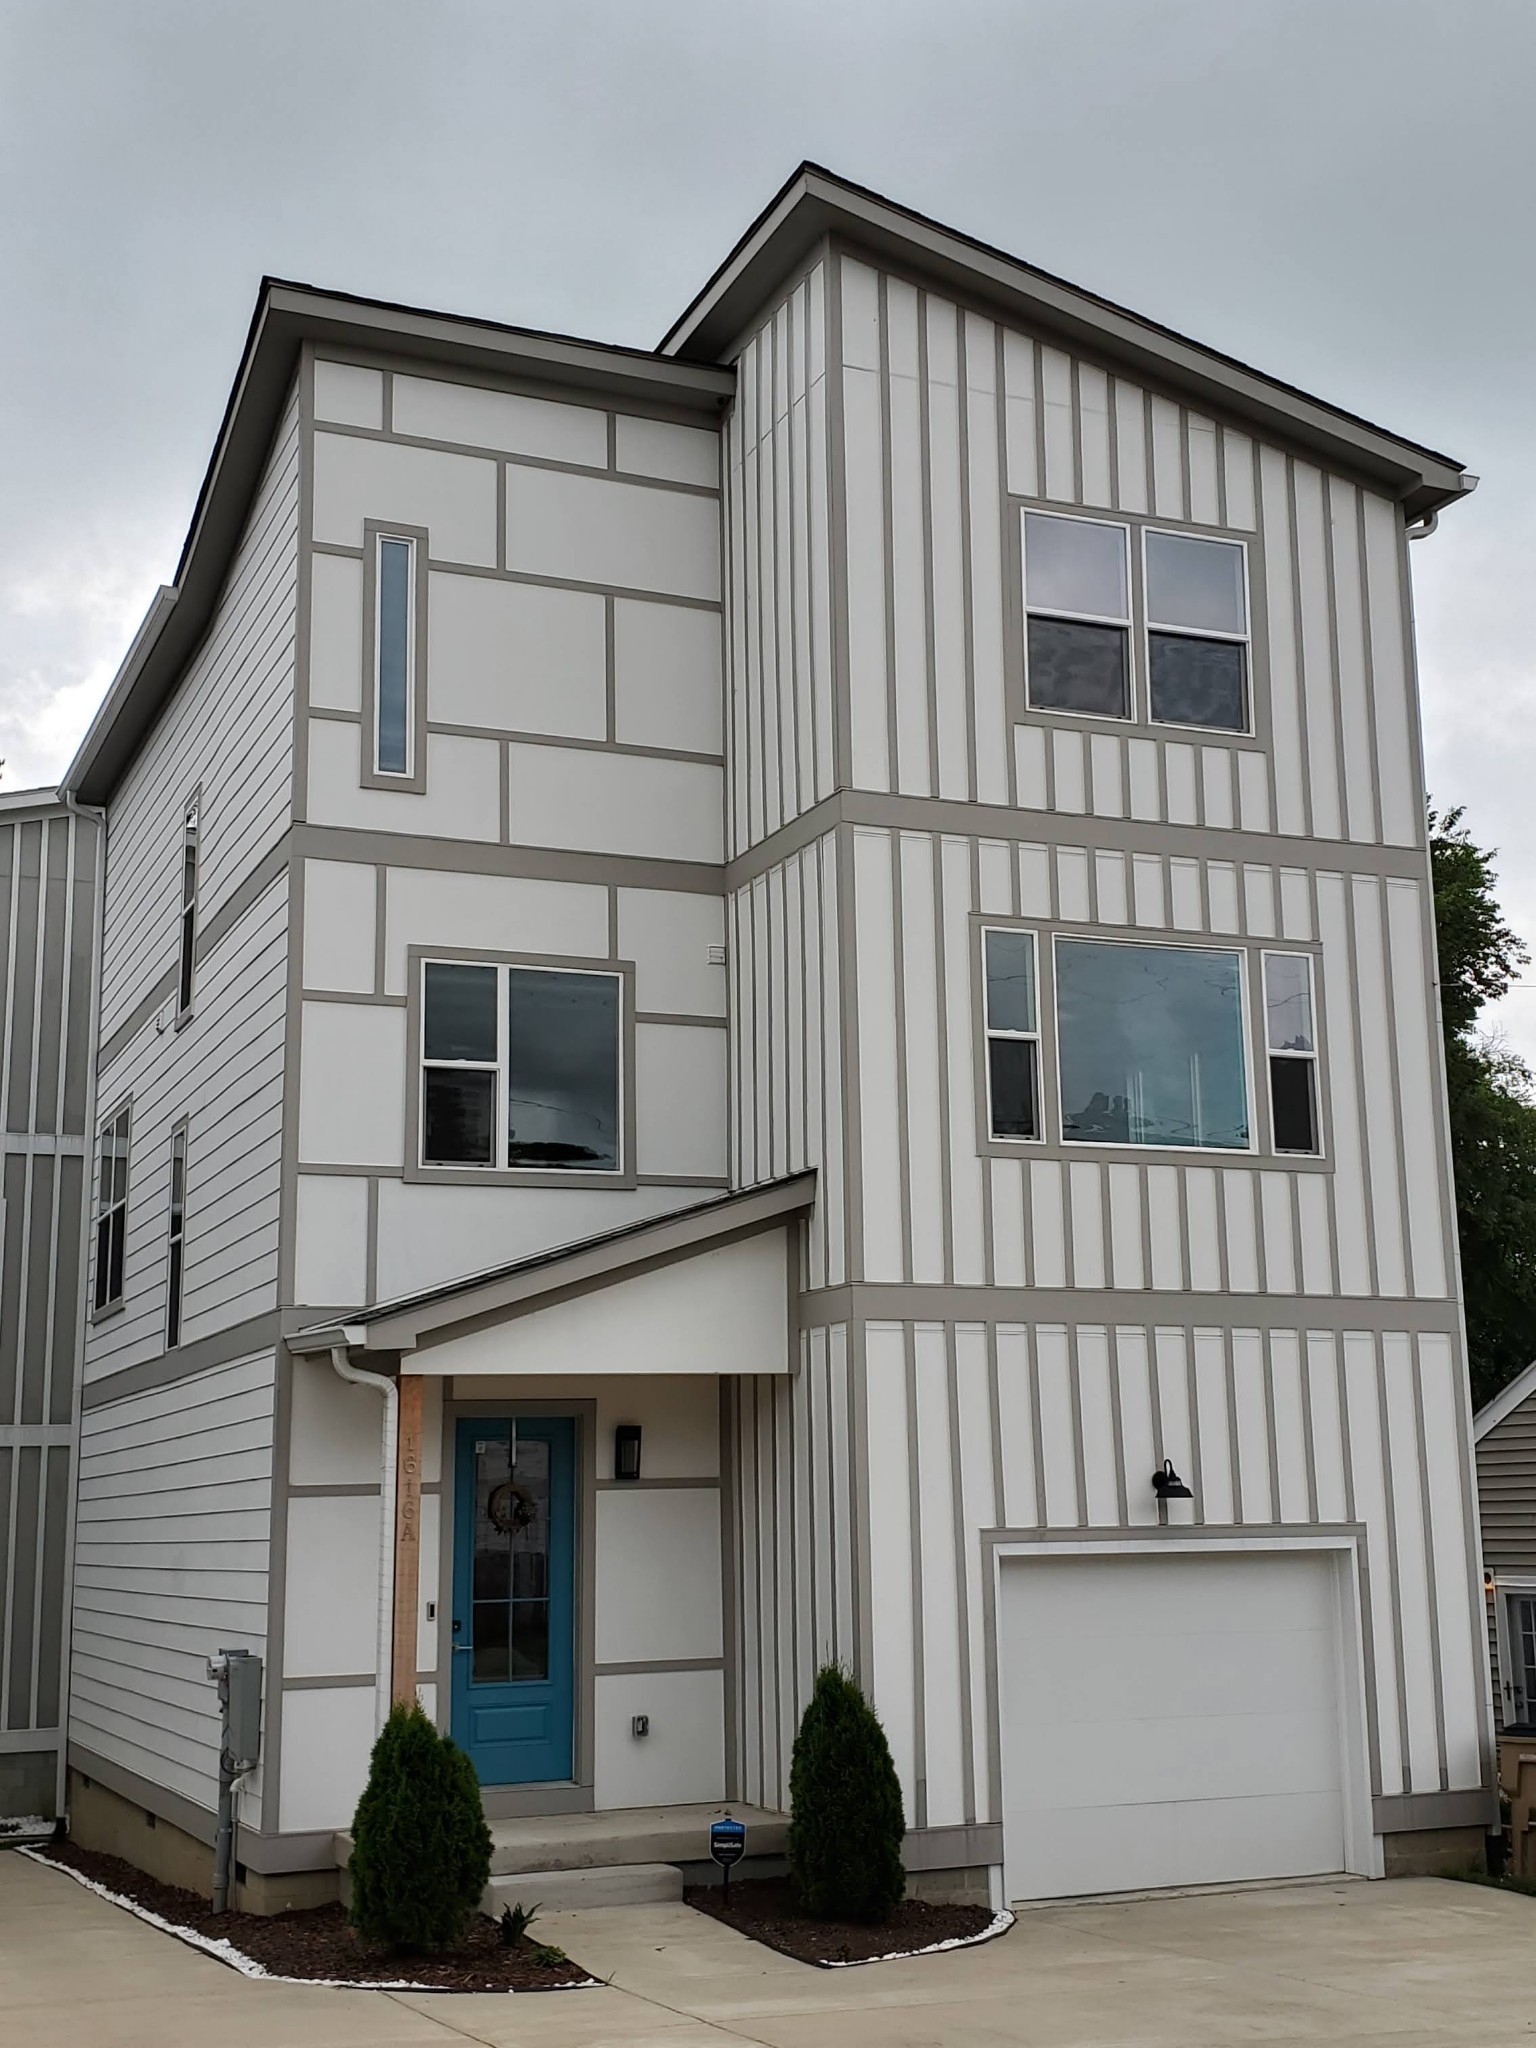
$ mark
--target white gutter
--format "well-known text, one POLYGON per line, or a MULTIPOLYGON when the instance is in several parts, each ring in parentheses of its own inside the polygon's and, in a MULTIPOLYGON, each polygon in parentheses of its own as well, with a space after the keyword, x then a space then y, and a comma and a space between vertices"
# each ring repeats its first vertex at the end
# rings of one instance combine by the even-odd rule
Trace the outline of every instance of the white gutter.
POLYGON ((394 1379, 353 1366, 345 1343, 330 1346, 331 1365, 340 1377, 349 1383, 374 1389, 383 1397, 381 1498, 377 1642, 376 1723, 382 1729, 392 1706, 393 1625, 398 1417, 398 1389, 394 1379))

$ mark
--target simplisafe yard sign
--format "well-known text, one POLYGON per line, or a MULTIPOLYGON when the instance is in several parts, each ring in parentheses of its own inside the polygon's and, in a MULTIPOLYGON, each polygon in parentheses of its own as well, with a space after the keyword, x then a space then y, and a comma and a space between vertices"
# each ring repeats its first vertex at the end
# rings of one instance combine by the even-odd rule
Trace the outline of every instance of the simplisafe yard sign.
POLYGON ((730 1868, 743 1857, 745 1848, 745 1825, 734 1819, 727 1817, 712 1823, 709 1838, 710 1856, 723 1870, 723 1887, 728 1897, 730 1868))

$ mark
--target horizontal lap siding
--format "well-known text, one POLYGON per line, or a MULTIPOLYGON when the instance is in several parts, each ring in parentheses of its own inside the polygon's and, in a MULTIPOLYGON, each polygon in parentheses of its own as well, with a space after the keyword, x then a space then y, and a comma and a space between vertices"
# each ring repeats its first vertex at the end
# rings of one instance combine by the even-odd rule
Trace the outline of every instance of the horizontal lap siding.
POLYGON ((1484 1560, 1491 1569, 1536 1573, 1536 1397, 1521 1403, 1480 1440, 1476 1452, 1484 1560))
MULTIPOLYGON (((1133 382, 843 256, 838 265, 853 783, 862 788, 1017 803, 1024 807, 1403 846, 1423 843, 1422 786, 1409 647, 1401 519, 1392 503, 1133 382), (1258 731, 1248 742, 1097 730, 1045 714, 1014 721, 1004 705, 1004 618, 1021 635, 1015 532, 1021 498, 1230 531, 1250 542, 1258 731)), ((1007 694, 1023 707, 1016 676, 1007 694)))
POLYGON ((265 1353, 87 1413, 82 1430, 75 1578, 71 1708, 74 1739, 83 1747, 211 1809, 217 1798, 218 1705, 205 1660, 222 1647, 265 1648, 273 1428, 274 1358, 265 1353))
POLYGON ((299 475, 297 395, 291 397, 210 627, 174 697, 113 798, 109 835, 101 1033, 106 1040, 177 960, 183 806, 197 786, 202 790, 199 914, 204 927, 253 867, 277 842, 290 821, 299 475))
MULTIPOLYGON (((1095 849, 1010 843, 860 827, 850 834, 857 955, 858 1186, 862 1191, 862 1268, 853 1277, 888 1282, 1444 1298, 1448 1290, 1447 1222, 1433 1104, 1434 1018, 1426 973, 1425 892, 1413 882, 1095 849), (977 1158, 980 1019, 974 1015, 972 915, 1129 936, 1249 942, 1249 1004, 1260 1002, 1258 954, 1267 943, 1318 948, 1323 1088, 1330 1171, 1293 1171, 1265 1151, 1192 1166, 1128 1148, 1120 1159, 1058 1144, 1019 1145, 1016 1156, 977 1158), (1413 1116, 1397 1114, 1400 1100, 1422 1105, 1413 1116)), ((1252 1032, 1247 1052, 1258 1097, 1268 1082, 1252 1032)), ((1042 1061, 1051 1070, 1056 1057, 1046 1014, 1042 1061)))
POLYGON ((194 1017, 179 1033, 142 1033, 100 1078, 102 1112, 130 1094, 132 1102, 124 1311, 94 1323, 87 1334, 88 1381, 159 1356, 165 1343, 171 1131, 185 1117, 188 1130, 183 1342, 189 1342, 276 1307, 288 909, 287 878, 281 878, 228 932, 201 965, 194 1017))
POLYGON ((1195 1491, 1192 1505, 1174 1505, 1172 1520, 1298 1532, 1317 1522, 1363 1522, 1365 1656, 1372 1683, 1372 1792, 1390 1794, 1473 1788, 1480 1782, 1476 1562, 1457 1436, 1458 1368, 1448 1339, 1191 1325, 1100 1326, 886 1322, 866 1325, 862 1402, 869 1487, 869 1661, 865 1669, 900 1772, 909 1824, 937 1826, 998 1819, 992 1733, 984 1530, 1150 1529, 1158 1519, 1149 1475, 1166 1455, 1195 1491))
POLYGON ((815 266, 746 345, 738 361, 738 397, 726 429, 726 559, 729 593, 727 717, 729 845, 739 853, 832 793, 834 760, 831 559, 829 545, 825 279, 820 265, 815 266))

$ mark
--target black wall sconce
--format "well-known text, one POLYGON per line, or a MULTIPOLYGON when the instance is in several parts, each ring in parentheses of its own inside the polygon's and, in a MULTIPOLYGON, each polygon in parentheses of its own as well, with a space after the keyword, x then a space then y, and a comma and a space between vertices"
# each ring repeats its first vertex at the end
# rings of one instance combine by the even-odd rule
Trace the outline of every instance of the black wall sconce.
POLYGON ((641 1473, 641 1449, 642 1433, 640 1425, 622 1424, 616 1426, 614 1434, 614 1480, 629 1482, 638 1481, 641 1473))
POLYGON ((1172 1499, 1193 1499, 1193 1493, 1176 1472, 1170 1460, 1165 1458, 1162 1466, 1153 1473, 1151 1482, 1155 1495, 1160 1503, 1172 1499))

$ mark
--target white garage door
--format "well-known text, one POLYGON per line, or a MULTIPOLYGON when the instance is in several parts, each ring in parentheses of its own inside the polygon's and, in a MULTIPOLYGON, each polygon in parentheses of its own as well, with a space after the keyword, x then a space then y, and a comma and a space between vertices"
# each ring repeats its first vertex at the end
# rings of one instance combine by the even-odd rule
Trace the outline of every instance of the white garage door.
POLYGON ((1334 1567, 1325 1554, 1007 1559, 1000 1586, 999 1627, 1006 1876, 1011 1896, 1026 1899, 1339 1871, 1345 1860, 1334 1567))

